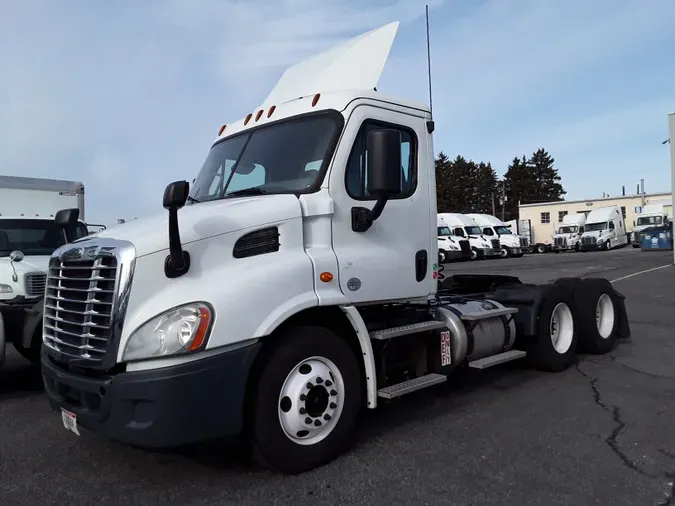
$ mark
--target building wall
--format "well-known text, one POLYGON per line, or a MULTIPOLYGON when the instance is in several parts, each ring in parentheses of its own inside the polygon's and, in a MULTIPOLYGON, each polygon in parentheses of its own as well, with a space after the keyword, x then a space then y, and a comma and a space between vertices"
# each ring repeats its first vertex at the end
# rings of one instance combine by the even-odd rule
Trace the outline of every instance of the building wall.
MULTIPOLYGON (((552 236, 561 224, 563 213, 571 214, 584 212, 589 213, 594 209, 616 205, 621 208, 625 218, 626 231, 631 231, 637 218, 635 208, 642 206, 642 199, 640 195, 623 196, 577 201, 568 201, 534 204, 519 205, 519 220, 530 220, 533 233, 533 242, 548 244, 552 243, 552 236)), ((645 205, 655 201, 672 198, 672 193, 645 194, 645 205)), ((673 177, 675 182, 675 167, 673 167, 674 173, 673 177)), ((675 119, 671 119, 671 123, 675 123, 675 119)))
MULTIPOLYGON (((675 112, 669 114, 669 127, 670 151, 671 173, 672 180, 671 184, 671 188, 675 189, 675 112)), ((675 231, 675 218, 673 221, 674 233, 675 231)), ((674 252, 674 263, 675 261, 675 250, 674 252)), ((673 235, 675 239, 675 232, 673 235)))

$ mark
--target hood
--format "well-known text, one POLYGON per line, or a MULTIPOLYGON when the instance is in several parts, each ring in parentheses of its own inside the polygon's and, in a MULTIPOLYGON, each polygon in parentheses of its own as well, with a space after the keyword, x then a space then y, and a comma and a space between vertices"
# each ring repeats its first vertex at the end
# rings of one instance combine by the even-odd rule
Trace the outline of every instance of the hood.
MULTIPOLYGON (((211 237, 271 223, 278 223, 302 216, 300 203, 297 197, 291 194, 276 195, 249 196, 188 205, 178 211, 178 220, 182 245, 211 237)), ((156 214, 107 229, 96 234, 93 240, 99 237, 110 238, 129 241, 134 244, 138 257, 168 249, 169 245, 168 222, 168 210, 156 214)), ((89 236, 75 242, 84 245, 88 241, 89 236)))
POLYGON ((321 92, 324 93, 357 89, 363 90, 376 88, 387 60, 399 26, 399 22, 394 22, 355 37, 292 66, 286 70, 262 104, 263 108, 321 92))
POLYGON ((592 231, 587 231, 582 234, 583 237, 600 237, 603 233, 607 232, 607 230, 603 230, 599 231, 596 230, 592 231))
POLYGON ((510 234, 504 234, 499 237, 501 243, 512 246, 520 246, 520 240, 516 235, 510 234))
MULTIPOLYGON (((47 272, 50 256, 38 255, 40 256, 25 256, 23 260, 19 262, 14 262, 14 267, 17 273, 47 272)), ((0 276, 3 277, 7 271, 11 277, 12 270, 10 263, 9 257, 0 257, 0 272, 4 273, 0 276)))

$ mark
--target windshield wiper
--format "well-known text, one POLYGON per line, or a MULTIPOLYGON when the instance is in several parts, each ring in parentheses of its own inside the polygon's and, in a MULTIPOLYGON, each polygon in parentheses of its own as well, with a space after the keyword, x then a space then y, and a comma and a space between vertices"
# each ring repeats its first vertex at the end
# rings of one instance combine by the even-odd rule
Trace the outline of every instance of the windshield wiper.
POLYGON ((259 187, 250 187, 252 188, 247 188, 231 192, 226 194, 225 197, 232 196, 258 195, 265 195, 269 193, 267 191, 259 187))

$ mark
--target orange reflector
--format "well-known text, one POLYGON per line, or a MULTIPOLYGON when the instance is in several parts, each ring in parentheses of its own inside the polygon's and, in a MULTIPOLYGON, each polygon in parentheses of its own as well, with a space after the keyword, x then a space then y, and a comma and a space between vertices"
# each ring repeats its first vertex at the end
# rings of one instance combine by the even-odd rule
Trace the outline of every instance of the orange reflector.
POLYGON ((244 125, 248 125, 247 124, 250 120, 252 117, 252 113, 249 113, 246 117, 244 123, 244 125))
POLYGON ((194 351, 200 348, 204 343, 209 325, 210 321, 210 312, 205 308, 200 308, 200 319, 195 337, 191 344, 187 348, 188 351, 194 351))
POLYGON ((267 116, 269 119, 271 116, 274 112, 276 108, 277 107, 273 105, 269 110, 267 116))
POLYGON ((222 135, 222 134, 226 128, 227 125, 222 125, 219 131, 218 136, 222 135))
POLYGON ((332 273, 328 272, 322 272, 320 275, 320 280, 323 282, 329 282, 333 280, 333 276, 332 273))
POLYGON ((259 110, 257 114, 256 115, 255 121, 257 122, 259 120, 263 113, 263 110, 259 110))
POLYGON ((313 97, 312 106, 312 107, 316 106, 317 102, 318 103, 320 96, 320 94, 318 93, 313 97))

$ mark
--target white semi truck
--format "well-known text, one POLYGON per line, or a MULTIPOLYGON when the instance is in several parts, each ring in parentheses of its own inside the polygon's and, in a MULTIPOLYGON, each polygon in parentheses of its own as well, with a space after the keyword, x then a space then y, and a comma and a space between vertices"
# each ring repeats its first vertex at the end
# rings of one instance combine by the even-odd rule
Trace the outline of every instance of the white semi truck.
POLYGON ((438 217, 437 223, 438 245, 438 251, 439 263, 443 263, 462 260, 467 260, 471 258, 471 248, 468 239, 463 238, 453 234, 450 228, 438 217))
POLYGON ((437 262, 437 219, 432 117, 427 107, 374 91, 399 24, 392 23, 288 69, 260 108, 222 128, 192 186, 182 180, 167 185, 162 205, 169 211, 112 228, 58 249, 51 258, 44 314, 42 373, 48 398, 66 428, 78 435, 82 428, 113 440, 148 448, 172 447, 240 434, 248 439, 258 462, 283 473, 299 473, 328 462, 344 450, 361 409, 375 409, 383 401, 442 383, 458 367, 481 369, 521 358, 542 370, 559 371, 573 364, 578 346, 592 353, 606 353, 629 331, 623 298, 606 279, 565 279, 545 286, 526 285, 511 276, 471 275, 444 278, 437 262))
POLYGON ((501 254, 500 244, 498 239, 490 239, 484 236, 480 227, 472 219, 465 215, 460 213, 439 213, 438 216, 451 230, 454 235, 468 239, 471 250, 471 259, 475 260, 494 257, 501 254))
MULTIPOLYGON (((31 313, 31 309, 44 295, 49 260, 52 253, 67 242, 62 230, 55 223, 55 216, 60 209, 73 208, 78 209, 78 213, 84 213, 84 187, 82 182, 6 176, 0 176, 0 310, 3 339, 0 339, 0 361, 4 358, 5 341, 13 343, 15 348, 25 357, 38 363, 41 344, 40 332, 25 337, 23 330, 25 318, 31 313)), ((78 228, 80 237, 87 234, 85 226, 82 222, 78 228)))
POLYGON ((586 213, 572 213, 567 214, 563 217, 562 224, 553 238, 553 243, 552 248, 554 252, 567 251, 571 250, 576 251, 580 251, 581 247, 581 237, 584 232, 584 226, 586 222, 586 213))
POLYGON ((515 257, 522 257, 523 253, 520 238, 510 230, 506 224, 494 216, 486 214, 469 213, 467 216, 472 219, 481 229, 484 236, 491 240, 498 238, 501 249, 501 256, 505 258, 510 256, 515 257))
POLYGON ((672 200, 665 199, 651 202, 643 207, 641 212, 637 217, 636 223, 634 223, 633 234, 633 247, 640 247, 640 243, 639 236, 641 231, 650 227, 665 225, 669 219, 672 219, 672 200))
POLYGON ((581 236, 581 251, 600 250, 608 250, 628 244, 628 237, 623 216, 619 206, 609 206, 595 209, 588 214, 584 227, 584 232, 581 236))

